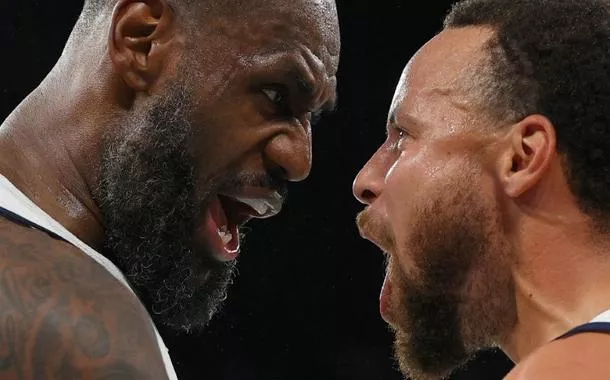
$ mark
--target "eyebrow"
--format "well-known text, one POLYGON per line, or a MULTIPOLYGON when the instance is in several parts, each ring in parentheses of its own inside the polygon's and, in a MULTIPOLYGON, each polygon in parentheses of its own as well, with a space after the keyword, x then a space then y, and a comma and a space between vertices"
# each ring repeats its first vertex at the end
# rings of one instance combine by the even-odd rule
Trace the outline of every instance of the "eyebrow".
POLYGON ((388 119, 388 121, 386 127, 386 134, 389 135, 391 128, 397 126, 396 115, 396 111, 394 110, 392 110, 388 119))
MULTIPOLYGON (((315 90, 314 92, 315 85, 308 77, 307 72, 301 63, 291 58, 288 64, 288 69, 284 71, 284 75, 297 83, 297 87, 300 93, 309 99, 313 99, 315 95, 315 90)), ((319 109, 313 112, 327 114, 335 112, 337 107, 337 99, 338 95, 335 87, 329 100, 322 105, 319 109)))
MULTIPOLYGON (((389 116, 388 121, 386 128, 386 133, 390 133, 389 132, 392 127, 403 126, 397 122, 397 114, 396 110, 392 110, 389 116)), ((404 120, 411 125, 421 126, 423 124, 421 121, 414 117, 408 114, 404 114, 400 116, 402 120, 404 120)))

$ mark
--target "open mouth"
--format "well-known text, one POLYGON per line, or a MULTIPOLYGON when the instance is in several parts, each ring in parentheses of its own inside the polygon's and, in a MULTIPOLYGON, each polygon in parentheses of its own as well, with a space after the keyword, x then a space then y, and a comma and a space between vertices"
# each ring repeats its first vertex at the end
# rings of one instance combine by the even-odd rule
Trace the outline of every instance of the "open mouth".
POLYGON ((283 199, 277 192, 270 193, 258 191, 249 193, 233 194, 219 194, 213 198, 206 211, 203 229, 206 241, 214 257, 218 260, 224 262, 235 260, 239 256, 240 246, 240 227, 253 218, 267 218, 277 214, 281 210, 283 199))

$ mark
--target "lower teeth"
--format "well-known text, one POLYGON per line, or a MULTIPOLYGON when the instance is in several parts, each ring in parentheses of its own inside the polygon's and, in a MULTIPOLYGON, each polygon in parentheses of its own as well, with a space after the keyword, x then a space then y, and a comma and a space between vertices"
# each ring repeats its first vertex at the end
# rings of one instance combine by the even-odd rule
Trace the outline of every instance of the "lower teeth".
POLYGON ((232 234, 229 232, 227 227, 225 226, 222 227, 222 228, 217 231, 222 241, 225 245, 231 242, 233 238, 232 234))

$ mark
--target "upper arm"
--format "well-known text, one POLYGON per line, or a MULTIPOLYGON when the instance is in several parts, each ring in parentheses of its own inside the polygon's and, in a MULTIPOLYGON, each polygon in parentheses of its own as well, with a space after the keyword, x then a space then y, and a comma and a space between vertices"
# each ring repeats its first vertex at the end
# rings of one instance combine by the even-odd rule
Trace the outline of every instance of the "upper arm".
POLYGON ((40 232, 12 224, 0 219, 0 379, 166 379, 164 365, 156 340, 155 334, 147 314, 135 296, 123 285, 98 264, 69 244, 55 240, 40 232))
POLYGON ((560 340, 554 341, 539 349, 517 366, 505 379, 510 380, 542 380, 546 379, 561 380, 586 379, 594 380, 599 379, 608 379, 610 372, 610 335, 601 333, 582 333, 560 340))

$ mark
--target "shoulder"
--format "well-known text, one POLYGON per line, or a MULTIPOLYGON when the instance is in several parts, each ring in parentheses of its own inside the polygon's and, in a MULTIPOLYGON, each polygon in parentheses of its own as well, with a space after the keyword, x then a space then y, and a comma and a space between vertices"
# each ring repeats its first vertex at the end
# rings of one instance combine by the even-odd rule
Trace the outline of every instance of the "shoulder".
POLYGON ((48 286, 49 295, 66 287, 79 286, 81 296, 87 296, 87 291, 95 290, 100 287, 106 287, 108 291, 117 292, 120 300, 128 300, 130 291, 117 280, 106 270, 92 259, 70 243, 54 238, 42 231, 17 224, 0 217, 0 292, 5 292, 9 290, 4 284, 10 279, 31 279, 37 283, 48 286))
POLYGON ((0 342, 0 351, 12 353, 10 364, 3 362, 2 376, 23 376, 30 378, 124 378, 165 379, 165 372, 155 333, 147 312, 133 293, 92 259, 71 244, 55 239, 43 232, 16 224, 0 217, 0 328, 3 338, 0 342))
POLYGON ((515 367, 505 379, 510 380, 551 379, 557 380, 590 379, 606 379, 610 371, 610 334, 589 332, 579 334, 563 339, 554 341, 540 348, 521 363, 515 367))

